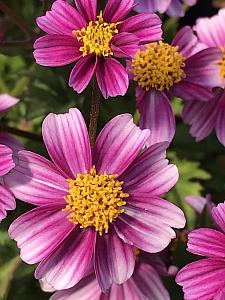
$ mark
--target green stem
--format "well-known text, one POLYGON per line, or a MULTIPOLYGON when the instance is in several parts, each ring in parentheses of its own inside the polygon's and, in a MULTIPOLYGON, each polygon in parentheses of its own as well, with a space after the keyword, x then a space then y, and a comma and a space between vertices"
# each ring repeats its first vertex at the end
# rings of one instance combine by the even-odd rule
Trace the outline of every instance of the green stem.
POLYGON ((93 81, 93 88, 92 93, 91 108, 90 117, 89 130, 89 134, 91 146, 94 146, 96 138, 97 127, 99 114, 100 104, 100 98, 101 96, 99 88, 97 82, 96 77, 93 81))
POLYGON ((5 131, 14 135, 16 135, 20 137, 26 138, 37 142, 43 142, 42 137, 40 135, 29 132, 15 128, 5 125, 3 125, 1 129, 5 131))

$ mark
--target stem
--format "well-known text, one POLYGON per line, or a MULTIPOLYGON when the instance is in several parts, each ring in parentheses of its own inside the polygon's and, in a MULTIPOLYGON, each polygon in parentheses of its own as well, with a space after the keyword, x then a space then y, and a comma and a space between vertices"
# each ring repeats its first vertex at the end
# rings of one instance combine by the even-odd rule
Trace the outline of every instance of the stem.
POLYGON ((30 37, 36 35, 36 33, 23 19, 19 16, 10 8, 2 1, 0 1, 0 11, 1 11, 7 15, 11 20, 14 23, 25 33, 30 37))
POLYGON ((5 48, 15 48, 13 47, 20 48, 28 48, 26 49, 32 48, 33 42, 33 40, 26 40, 24 41, 8 41, 0 43, 0 47, 5 48))
POLYGON ((15 128, 8 126, 4 125, 3 124, 2 129, 5 131, 14 135, 15 135, 32 140, 38 142, 43 142, 42 137, 40 135, 29 132, 15 128))
POLYGON ((93 81, 93 88, 92 93, 91 108, 90 117, 89 130, 89 134, 91 146, 94 146, 96 137, 97 127, 98 119, 99 115, 100 101, 100 91, 97 82, 96 77, 93 81))

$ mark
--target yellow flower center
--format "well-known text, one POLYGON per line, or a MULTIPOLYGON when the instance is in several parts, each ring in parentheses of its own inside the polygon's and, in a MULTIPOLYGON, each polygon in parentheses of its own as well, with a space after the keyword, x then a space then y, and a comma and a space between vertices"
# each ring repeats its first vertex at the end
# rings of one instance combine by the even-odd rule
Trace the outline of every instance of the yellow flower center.
POLYGON ((67 218, 74 224, 79 224, 82 229, 93 225, 100 236, 104 233, 108 233, 109 228, 109 224, 116 220, 119 214, 123 213, 125 209, 121 208, 127 203, 123 200, 129 196, 129 195, 123 192, 122 189, 123 181, 116 180, 116 175, 109 175, 105 173, 98 175, 97 173, 94 165, 89 173, 81 174, 77 175, 76 179, 68 179, 69 187, 69 194, 65 198, 67 205, 64 210, 72 211, 67 218))
POLYGON ((225 79, 225 48, 221 48, 222 51, 224 56, 223 57, 222 61, 220 63, 220 74, 223 79, 225 79))
POLYGON ((186 75, 184 71, 185 63, 185 58, 182 54, 178 52, 178 47, 175 47, 161 41, 148 44, 145 50, 138 50, 134 59, 132 60, 131 71, 134 75, 134 80, 137 81, 138 85, 143 88, 147 91, 153 88, 159 91, 168 90, 176 83, 180 82, 186 75))
POLYGON ((102 56, 107 57, 113 55, 113 53, 110 46, 111 39, 112 39, 114 35, 118 33, 118 31, 117 26, 122 22, 113 23, 109 24, 103 20, 102 12, 100 12, 100 15, 96 16, 98 20, 94 22, 90 21, 87 27, 80 30, 76 30, 72 31, 73 35, 75 35, 76 36, 78 40, 83 42, 83 44, 80 48, 80 51, 83 52, 83 56, 85 56, 91 53, 95 54, 97 56, 102 56))

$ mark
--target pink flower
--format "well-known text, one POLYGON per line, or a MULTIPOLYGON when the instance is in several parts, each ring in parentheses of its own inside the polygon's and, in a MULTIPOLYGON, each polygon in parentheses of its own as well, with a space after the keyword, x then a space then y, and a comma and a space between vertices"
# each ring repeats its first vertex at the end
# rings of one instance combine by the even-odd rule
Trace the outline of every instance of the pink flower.
POLYGON ((216 48, 203 49, 206 47, 199 43, 196 37, 193 33, 191 27, 183 27, 176 35, 171 45, 160 41, 160 42, 151 43, 146 46, 142 46, 137 53, 132 61, 128 63, 128 69, 130 73, 130 78, 134 80, 137 84, 136 93, 137 103, 140 113, 140 124, 141 128, 149 128, 151 132, 150 138, 147 144, 152 144, 163 141, 171 141, 175 132, 175 122, 174 117, 169 99, 170 96, 178 97, 184 100, 194 100, 202 106, 203 101, 207 101, 211 99, 213 95, 212 88, 221 84, 220 68, 219 64, 222 58, 222 54, 220 50, 216 48))
POLYGON ((185 13, 183 8, 183 4, 188 4, 186 5, 192 6, 196 4, 198 0, 159 0, 161 1, 155 0, 135 0, 137 6, 135 6, 135 10, 138 12, 154 12, 158 11, 161 13, 165 13, 166 11, 166 14, 172 17, 183 17, 185 13))
POLYGON ((51 11, 47 12, 45 16, 39 17, 37 21, 38 26, 48 34, 36 40, 34 46, 35 50, 34 55, 37 63, 44 66, 63 66, 71 63, 77 61, 77 62, 70 75, 69 84, 76 91, 80 93, 86 88, 94 74, 96 74, 97 81, 104 98, 112 97, 125 94, 128 88, 128 76, 126 71, 122 65, 112 57, 121 58, 129 58, 133 57, 138 48, 139 43, 144 43, 161 39, 162 32, 161 27, 161 20, 157 15, 144 13, 125 19, 134 6, 134 0, 108 0, 104 12, 97 13, 97 0, 75 0, 77 10, 63 0, 57 0, 53 3, 51 11))
MULTIPOLYGON (((171 269, 177 270, 173 265, 168 268, 160 256, 151 254, 142 253, 138 255, 134 272, 131 278, 121 285, 113 284, 110 289, 106 294, 103 293, 99 286, 96 278, 93 273, 82 279, 77 286, 67 290, 58 291, 54 293, 50 300, 99 300, 103 299, 106 300, 122 300, 127 299, 144 300, 142 299, 151 300, 169 300, 170 298, 168 291, 164 286, 160 277, 160 275, 176 275, 170 272, 171 269)), ((45 282, 41 282, 42 289, 45 291, 54 291, 45 282)))
POLYGON ((165 153, 168 143, 156 144, 139 154, 149 136, 149 130, 140 130, 133 122, 132 117, 128 114, 120 115, 111 120, 103 129, 99 135, 92 151, 90 145, 87 129, 81 113, 76 109, 70 109, 69 113, 57 115, 51 114, 46 117, 43 124, 43 136, 46 147, 53 163, 37 154, 27 151, 20 151, 18 155, 19 163, 7 177, 6 181, 17 197, 23 201, 39 206, 12 222, 9 231, 11 238, 16 240, 21 251, 21 258, 29 264, 40 263, 35 274, 36 278, 44 280, 57 290, 70 288, 80 281, 86 273, 93 257, 96 277, 102 290, 106 291, 113 282, 119 284, 125 282, 133 273, 135 261, 133 246, 148 252, 158 252, 165 248, 176 235, 171 227, 180 228, 184 226, 185 219, 182 211, 170 202, 159 197, 173 187, 178 178, 178 171, 176 166, 168 164, 165 153))
MULTIPOLYGON (((204 139, 215 129, 217 137, 221 143, 225 146, 225 91, 221 89, 216 89, 214 94, 214 98, 207 103, 200 103, 195 101, 191 101, 185 104, 183 115, 183 121, 187 124, 191 125, 190 134, 196 138, 196 141, 200 141, 204 139)), ((223 49, 224 56, 220 64, 220 69, 222 80, 221 86, 224 87, 225 85, 225 32, 224 28, 225 16, 225 9, 221 9, 218 14, 210 18, 201 18, 197 20, 197 23, 194 29, 196 31, 199 41, 207 47, 218 47, 218 49, 223 49)))
POLYGON ((189 264, 179 271, 176 277, 176 282, 183 287, 185 295, 184 299, 189 300, 221 300, 225 299, 225 226, 225 202, 212 209, 212 216, 215 223, 221 231, 208 228, 201 228, 191 232, 188 237, 188 251, 195 254, 207 257, 201 260, 189 264))

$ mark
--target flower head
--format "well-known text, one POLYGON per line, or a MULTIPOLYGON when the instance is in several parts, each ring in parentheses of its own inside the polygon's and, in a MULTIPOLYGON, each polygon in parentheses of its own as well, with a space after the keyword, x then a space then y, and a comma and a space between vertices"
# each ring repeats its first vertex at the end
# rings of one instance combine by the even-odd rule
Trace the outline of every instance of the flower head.
POLYGON ((63 0, 56 0, 53 4, 51 10, 37 20, 38 26, 48 34, 38 39, 37 39, 34 45, 35 50, 34 55, 37 63, 44 66, 62 66, 77 61, 77 62, 71 73, 69 83, 79 94, 86 88, 94 74, 96 74, 97 81, 104 98, 112 97, 125 94, 128 87, 128 76, 126 71, 122 65, 115 58, 132 58, 137 50, 139 45, 147 42, 160 40, 162 35, 161 24, 161 20, 157 15, 144 13, 124 19, 134 7, 134 0, 108 0, 104 11, 97 12, 97 0, 75 0, 77 9, 75 9, 68 3, 63 0))
POLYGON ((18 155, 19 163, 6 178, 7 183, 19 199, 39 207, 16 219, 10 227, 9 231, 11 238, 15 239, 21 249, 21 258, 28 263, 40 263, 36 271, 36 278, 46 280, 55 290, 72 288, 85 275, 93 258, 96 277, 102 290, 106 291, 112 283, 121 284, 132 276, 135 263, 134 246, 145 251, 153 253, 158 252, 165 248, 176 235, 171 227, 179 228, 184 226, 185 220, 182 211, 170 202, 163 200, 160 196, 168 191, 176 182, 178 178, 177 168, 173 165, 169 165, 166 156, 167 143, 156 144, 140 153, 149 135, 149 130, 141 130, 134 124, 131 116, 127 114, 117 116, 106 125, 98 136, 92 152, 86 126, 81 113, 76 109, 70 109, 69 113, 57 115, 51 114, 46 117, 43 124, 43 138, 49 154, 54 163, 36 154, 26 151, 20 151, 18 155))
POLYGON ((191 232, 188 237, 188 252, 206 257, 208 257, 201 260, 189 264, 179 271, 176 278, 176 282, 183 287, 185 295, 185 299, 194 300, 200 299, 203 300, 211 300, 224 299, 225 295, 225 290, 224 286, 225 282, 225 226, 224 222, 225 216, 225 202, 212 209, 212 216, 215 223, 220 231, 208 228, 201 228, 191 232))

